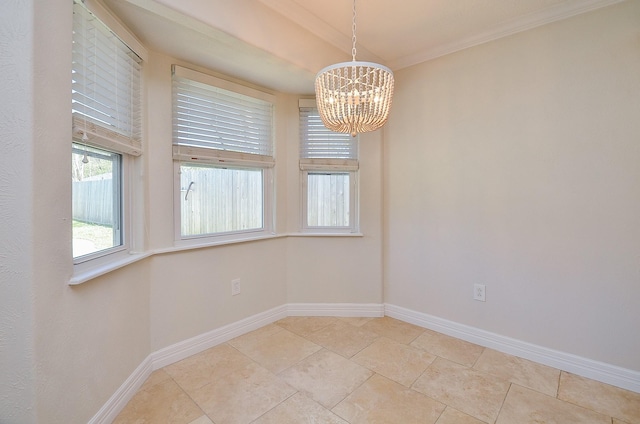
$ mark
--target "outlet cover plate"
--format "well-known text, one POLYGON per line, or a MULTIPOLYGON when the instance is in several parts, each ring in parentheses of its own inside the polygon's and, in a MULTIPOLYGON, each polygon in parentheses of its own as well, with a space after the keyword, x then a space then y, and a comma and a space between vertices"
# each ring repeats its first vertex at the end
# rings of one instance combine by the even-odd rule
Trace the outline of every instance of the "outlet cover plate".
POLYGON ((474 286, 473 299, 476 300, 484 302, 486 301, 485 293, 486 289, 485 285, 481 284, 474 284, 474 286))
POLYGON ((239 295, 241 291, 240 279, 239 278, 237 279, 232 280, 232 284, 231 291, 232 296, 239 295))

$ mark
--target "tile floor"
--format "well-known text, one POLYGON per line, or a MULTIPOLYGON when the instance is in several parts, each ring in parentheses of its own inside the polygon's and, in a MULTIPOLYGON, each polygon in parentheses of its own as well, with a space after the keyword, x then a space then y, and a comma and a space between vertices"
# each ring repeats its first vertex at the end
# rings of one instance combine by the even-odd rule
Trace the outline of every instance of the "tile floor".
POLYGON ((640 424, 640 394, 624 390, 482 347, 391 318, 289 317, 154 372, 117 418, 114 423, 239 424, 359 423, 428 424, 506 424, 549 423, 640 424))

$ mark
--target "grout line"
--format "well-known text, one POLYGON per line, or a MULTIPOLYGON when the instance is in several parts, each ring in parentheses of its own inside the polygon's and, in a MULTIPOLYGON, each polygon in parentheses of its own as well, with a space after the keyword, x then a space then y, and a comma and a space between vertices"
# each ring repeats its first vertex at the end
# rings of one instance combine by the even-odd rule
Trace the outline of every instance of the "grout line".
POLYGON ((558 371, 560 371, 558 375, 556 389, 556 395, 555 397, 559 400, 561 400, 559 396, 560 396, 560 387, 562 376, 562 374, 565 372, 561 370, 558 371))
POLYGON ((424 328, 416 326, 417 327, 423 330, 412 339, 406 343, 402 343, 405 344, 408 346, 428 331, 424 328))
MULTIPOLYGON (((470 367, 468 368, 474 369, 478 371, 481 371, 475 368, 475 367, 479 360, 485 352, 487 348, 486 347, 482 347, 482 351, 481 352, 470 367)), ((479 346, 478 344, 477 346, 479 346)))
POLYGON ((353 358, 363 351, 368 348, 381 338, 384 337, 378 334, 378 337, 377 337, 365 346, 353 354, 349 357, 347 359, 351 361, 353 360, 353 358))
MULTIPOLYGON (((327 410, 328 408, 333 414, 333 409, 334 409, 341 403, 365 384, 376 375, 380 375, 372 370, 372 375, 368 377, 365 381, 351 391, 339 401, 329 409, 328 407, 327 410)), ((339 417, 346 421, 346 419, 341 416, 339 417)), ((385 379, 387 377, 381 376, 385 379)), ((334 413, 334 414, 339 416, 339 415, 334 413)))
MULTIPOLYGON (((424 349, 413 346, 410 344, 427 331, 424 331, 407 343, 402 343, 388 338, 376 331, 367 328, 367 330, 378 336, 348 358, 345 356, 311 340, 307 337, 273 323, 280 329, 272 334, 256 339, 263 342, 278 333, 285 331, 301 339, 318 347, 319 349, 292 364, 277 373, 266 368, 257 361, 250 357, 234 346, 230 344, 230 340, 220 344, 231 348, 234 353, 246 358, 252 363, 266 370, 280 381, 285 383, 295 391, 276 405, 255 419, 256 420, 273 410, 299 393, 305 396, 336 416, 345 419, 332 411, 341 403, 377 375, 399 384, 413 392, 418 393, 446 406, 435 421, 437 422, 448 408, 456 409, 454 407, 414 389, 416 383, 433 365, 439 358, 463 366, 468 369, 503 380, 509 384, 495 419, 490 422, 495 423, 503 411, 508 396, 514 386, 523 387, 564 403, 576 406, 596 413, 609 419, 613 423, 614 417, 608 413, 597 411, 588 406, 579 405, 559 397, 562 378, 570 373, 561 370, 557 377, 555 396, 551 396, 536 389, 519 384, 493 374, 490 370, 485 371, 474 368, 488 348, 484 348, 470 367, 432 353, 424 349), (331 352, 342 357, 351 363, 361 366, 372 373, 366 380, 348 393, 330 408, 324 406, 282 379, 281 374, 322 351, 331 352), (426 367, 411 383, 408 387, 365 366, 359 364, 353 360, 354 357, 383 338, 415 350, 431 354, 435 358, 426 367)), ((209 420, 213 421, 193 398, 166 369, 171 365, 160 368, 169 377, 146 388, 147 391, 166 381, 170 380, 179 387, 181 392, 185 394, 209 420)), ((320 327, 315 331, 322 331, 333 323, 320 327)), ((194 391, 213 383, 211 380, 194 391)), ((142 386, 137 393, 143 391, 142 386)), ((357 328, 362 328, 362 326, 353 326, 357 328)))
POLYGON ((510 391, 514 384, 514 383, 508 381, 509 383, 509 387, 503 399, 495 419, 493 423, 497 422, 497 421, 501 414, 504 406, 506 402, 506 398, 507 398, 510 391))
MULTIPOLYGON (((212 423, 213 421, 203 409, 201 405, 197 402, 185 388, 168 373, 166 374, 169 375, 170 379, 179 387, 180 391, 186 395, 198 408, 202 413, 205 417, 206 416, 212 423)), ((200 388, 204 387, 211 383, 208 383, 204 385, 200 388)), ((165 367, 161 368, 164 369, 165 367)))
POLYGON ((258 420, 273 410, 277 408, 284 403, 294 396, 300 392, 296 388, 295 392, 279 403, 270 409, 266 411, 261 415, 257 417, 251 421, 252 423, 258 420))
POLYGON ((439 415, 434 422, 434 424, 438 424, 438 422, 440 419, 444 414, 447 409, 451 407, 450 406, 442 402, 439 403, 443 403, 441 404, 445 405, 445 407, 439 415))

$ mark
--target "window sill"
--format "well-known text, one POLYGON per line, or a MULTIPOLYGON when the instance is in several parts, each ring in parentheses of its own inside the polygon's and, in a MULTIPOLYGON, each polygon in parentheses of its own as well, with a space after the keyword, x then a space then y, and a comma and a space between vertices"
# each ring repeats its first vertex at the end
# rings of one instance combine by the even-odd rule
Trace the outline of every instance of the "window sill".
POLYGON ((203 242, 190 242, 180 241, 175 246, 171 247, 153 250, 151 254, 162 254, 183 251, 197 249, 220 246, 234 244, 264 240, 279 238, 286 236, 286 235, 267 234, 269 235, 262 235, 253 237, 249 237, 232 239, 225 239, 203 242))
POLYGON ((351 233, 329 232, 316 232, 311 231, 307 232, 301 232, 289 233, 285 235, 291 237, 364 237, 364 234, 359 232, 357 233, 351 233))
POLYGON ((364 233, 342 233, 320 232, 294 232, 296 233, 274 234, 250 238, 183 245, 176 246, 139 253, 133 253, 110 262, 86 269, 74 273, 67 284, 71 286, 79 285, 88 281, 149 257, 155 255, 213 247, 227 245, 256 241, 273 239, 287 237, 363 237, 364 233))
POLYGON ((153 252, 144 252, 142 253, 133 253, 109 262, 85 269, 79 272, 75 272, 69 281, 68 285, 78 285, 128 265, 146 258, 152 256, 153 252))

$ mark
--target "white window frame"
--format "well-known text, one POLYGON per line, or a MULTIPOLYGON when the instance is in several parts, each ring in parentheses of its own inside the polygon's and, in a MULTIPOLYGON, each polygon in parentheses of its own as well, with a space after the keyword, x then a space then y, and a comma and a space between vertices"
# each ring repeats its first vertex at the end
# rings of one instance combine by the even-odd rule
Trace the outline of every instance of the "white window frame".
MULTIPOLYGON (((336 157, 341 155, 326 154, 327 157, 319 157, 305 152, 304 130, 301 126, 300 131, 300 198, 301 202, 300 211, 300 232, 308 234, 336 235, 353 234, 359 234, 359 162, 357 158, 357 144, 355 153, 349 153, 350 158, 336 157), (349 174, 349 226, 311 226, 308 222, 308 184, 309 174, 349 174)), ((315 99, 299 99, 299 109, 317 109, 315 99)), ((301 117, 300 126, 304 125, 301 117)), ((354 141, 359 144, 359 138, 354 141)))
MULTIPOLYGON (((177 143, 175 133, 173 139, 174 179, 174 245, 179 246, 190 246, 223 244, 272 237, 274 233, 275 224, 274 177, 275 155, 274 148, 274 113, 271 119, 271 134, 270 138, 272 154, 254 154, 210 148, 196 145, 186 145, 177 143), (181 165, 190 163, 222 168, 261 170, 263 177, 263 213, 263 228, 194 235, 182 235, 181 197, 186 193, 181 192, 181 184, 180 177, 181 165)), ((275 98, 273 94, 173 64, 172 69, 173 77, 186 79, 219 89, 261 100, 272 104, 275 111, 275 98)))
POLYGON ((81 270, 95 266, 102 266, 129 254, 132 249, 132 225, 131 190, 130 176, 132 165, 134 159, 129 155, 109 150, 94 144, 87 144, 87 145, 104 150, 108 150, 121 156, 119 175, 120 183, 120 212, 121 244, 116 246, 85 255, 74 258, 74 264, 77 270, 81 270))
POLYGON ((174 214, 175 242, 176 246, 185 246, 218 244, 229 243, 236 241, 244 241, 263 238, 274 235, 273 191, 273 169, 268 167, 262 168, 250 167, 234 165, 228 166, 223 166, 218 163, 204 162, 200 160, 196 162, 192 161, 184 161, 174 160, 174 214), (206 165, 214 167, 240 169, 250 169, 252 170, 261 169, 263 173, 263 227, 261 228, 206 234, 192 235, 182 235, 181 230, 181 205, 182 197, 187 193, 181 192, 180 167, 184 164, 206 165))
POLYGON ((341 234, 346 233, 350 234, 359 232, 358 191, 358 171, 332 170, 324 168, 322 169, 301 169, 301 221, 302 225, 301 232, 306 233, 331 234, 341 234), (349 198, 349 226, 312 226, 308 224, 308 180, 309 174, 348 174, 350 195, 349 198))
MULTIPOLYGON (((134 137, 123 135, 116 129, 103 126, 77 113, 73 113, 73 129, 72 133, 73 143, 82 144, 121 155, 119 175, 120 183, 120 212, 121 244, 113 247, 72 259, 74 267, 73 276, 69 283, 77 284, 121 266, 131 261, 131 254, 142 249, 142 239, 134 237, 134 217, 136 212, 133 206, 132 193, 135 189, 133 185, 133 174, 139 161, 138 157, 142 154, 143 113, 142 94, 144 92, 142 70, 140 70, 139 93, 140 111, 139 126, 134 137)), ((75 0, 74 7, 85 7, 90 14, 108 28, 108 32, 112 34, 132 52, 137 56, 141 64, 147 59, 148 54, 146 50, 133 34, 128 31, 102 4, 94 0, 75 0)))

